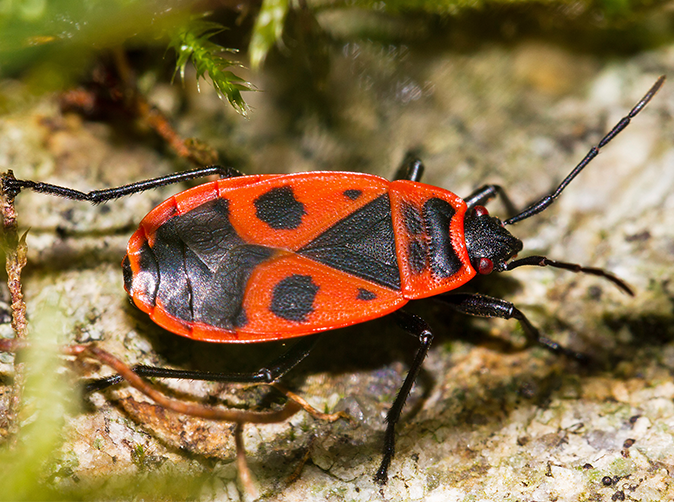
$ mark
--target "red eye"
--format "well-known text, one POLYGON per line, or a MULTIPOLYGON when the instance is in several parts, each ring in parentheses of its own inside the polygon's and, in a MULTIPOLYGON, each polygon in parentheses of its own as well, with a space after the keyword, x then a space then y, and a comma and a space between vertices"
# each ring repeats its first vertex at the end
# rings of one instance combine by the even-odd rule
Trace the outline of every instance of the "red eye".
POLYGON ((486 207, 477 205, 479 206, 477 206, 474 207, 475 215, 479 217, 480 216, 484 216, 489 215, 489 213, 486 207))
POLYGON ((490 259, 486 258, 480 258, 479 261, 478 268, 478 272, 481 274, 485 275, 490 274, 493 270, 493 263, 490 259))

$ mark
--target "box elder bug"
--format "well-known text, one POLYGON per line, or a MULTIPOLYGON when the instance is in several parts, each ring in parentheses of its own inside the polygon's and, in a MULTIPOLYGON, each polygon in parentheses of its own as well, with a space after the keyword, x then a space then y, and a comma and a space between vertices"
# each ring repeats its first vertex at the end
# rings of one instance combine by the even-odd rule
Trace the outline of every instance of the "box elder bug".
MULTIPOLYGON (((409 300, 433 296, 455 311, 476 316, 519 320, 528 338, 554 352, 580 356, 543 336, 511 302, 478 294, 449 293, 479 274, 508 271, 524 265, 549 266, 604 277, 629 294, 633 293, 623 281, 603 270, 536 256, 513 259, 524 245, 505 228, 544 211, 607 144, 645 107, 665 81, 662 75, 636 105, 595 145, 554 191, 505 221, 489 215, 483 205, 502 191, 498 185, 485 185, 464 199, 444 189, 420 183, 423 167, 419 161, 410 162, 392 182, 376 176, 349 172, 315 172, 284 175, 244 175, 229 167, 212 166, 89 193, 44 183, 4 177, 4 191, 12 197, 24 189, 96 204, 162 186, 209 175, 221 177, 175 195, 149 212, 131 238, 122 264, 125 288, 137 306, 162 327, 174 333, 197 340, 226 343, 250 343, 299 337, 363 322, 392 313, 402 329, 419 338, 420 346, 386 419, 383 458, 374 480, 384 484, 394 454, 395 426, 434 337, 430 327, 422 318, 400 310, 409 300)), ((200 379, 230 382, 274 382, 305 358, 316 343, 316 337, 305 337, 274 362, 252 374, 216 374, 136 365, 133 371, 142 376, 200 379)), ((116 376, 97 381, 92 389, 115 384, 121 380, 116 376)))

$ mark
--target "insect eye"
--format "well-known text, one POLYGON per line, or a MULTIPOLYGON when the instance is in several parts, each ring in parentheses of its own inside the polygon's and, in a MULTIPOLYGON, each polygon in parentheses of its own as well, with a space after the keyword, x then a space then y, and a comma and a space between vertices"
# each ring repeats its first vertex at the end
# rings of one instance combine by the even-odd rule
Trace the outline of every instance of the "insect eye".
POLYGON ((477 206, 474 207, 475 215, 479 217, 489 215, 489 213, 486 207, 477 205, 479 206, 477 206))
POLYGON ((492 260, 491 260, 487 258, 480 258, 479 261, 478 268, 478 272, 481 274, 485 275, 490 274, 493 270, 494 266, 492 260))

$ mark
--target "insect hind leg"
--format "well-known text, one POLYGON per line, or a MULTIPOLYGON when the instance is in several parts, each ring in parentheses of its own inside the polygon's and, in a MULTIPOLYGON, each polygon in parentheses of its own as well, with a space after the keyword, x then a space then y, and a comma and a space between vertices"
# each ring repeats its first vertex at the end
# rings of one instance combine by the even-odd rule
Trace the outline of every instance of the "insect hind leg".
MULTIPOLYGON (((262 368, 250 373, 220 373, 200 371, 182 370, 141 365, 134 366, 132 370, 138 375, 144 377, 165 378, 233 383, 271 383, 279 379, 307 357, 318 341, 321 336, 309 336, 303 338, 280 356, 262 368)), ((87 383, 85 387, 85 393, 99 391, 122 382, 124 380, 119 374, 108 377, 94 380, 87 383)))

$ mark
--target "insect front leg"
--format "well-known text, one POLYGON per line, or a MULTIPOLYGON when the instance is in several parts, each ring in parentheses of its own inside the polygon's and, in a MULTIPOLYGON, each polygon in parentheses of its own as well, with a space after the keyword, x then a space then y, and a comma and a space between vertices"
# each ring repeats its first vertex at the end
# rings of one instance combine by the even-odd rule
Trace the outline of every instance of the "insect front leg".
POLYGON ((13 198, 24 189, 29 189, 36 192, 81 201, 86 201, 96 204, 161 187, 211 175, 218 175, 222 178, 229 178, 243 175, 239 171, 233 168, 224 166, 208 166, 141 181, 113 188, 84 192, 47 183, 16 179, 11 171, 3 175, 1 182, 4 193, 13 198))
POLYGON ((478 294, 467 294, 459 293, 436 296, 435 299, 441 301, 455 310, 462 313, 479 317, 510 319, 515 319, 519 321, 529 341, 537 344, 556 354, 562 354, 578 360, 586 360, 588 356, 564 347, 558 343, 542 335, 539 331, 528 319, 525 315, 510 302, 496 298, 478 294))
POLYGON ((418 316, 399 310, 392 314, 401 328, 411 335, 416 336, 421 344, 416 354, 408 373, 386 418, 387 426, 385 433, 383 455, 382 461, 374 479, 378 484, 385 484, 388 478, 388 469, 395 452, 395 427, 399 420, 406 401, 417 378, 424 360, 427 354, 433 339, 433 335, 428 324, 418 316))
POLYGON ((480 187, 464 199, 469 209, 471 209, 477 206, 483 206, 499 195, 508 214, 514 214, 518 211, 508 196, 506 191, 500 185, 490 184, 480 187))
MULTIPOLYGON (((508 214, 514 214, 518 211, 504 189, 500 185, 492 184, 482 186, 464 199, 469 209, 479 205, 485 205, 496 196, 500 196, 508 214)), ((405 180, 417 182, 421 181, 425 168, 421 160, 415 156, 413 152, 409 152, 406 156, 397 171, 394 180, 405 180)))

